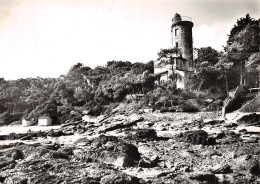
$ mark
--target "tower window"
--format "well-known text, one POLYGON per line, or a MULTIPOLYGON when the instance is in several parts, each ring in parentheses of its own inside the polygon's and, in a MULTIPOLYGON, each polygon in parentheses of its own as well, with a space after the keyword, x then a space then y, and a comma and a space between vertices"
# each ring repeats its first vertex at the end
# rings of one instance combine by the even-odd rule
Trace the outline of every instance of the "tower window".
POLYGON ((191 61, 189 61, 189 67, 193 67, 193 62, 191 61))
POLYGON ((178 48, 178 42, 176 42, 175 45, 176 48, 178 48))
POLYGON ((175 36, 178 36, 179 34, 179 30, 177 29, 175 29, 175 36))

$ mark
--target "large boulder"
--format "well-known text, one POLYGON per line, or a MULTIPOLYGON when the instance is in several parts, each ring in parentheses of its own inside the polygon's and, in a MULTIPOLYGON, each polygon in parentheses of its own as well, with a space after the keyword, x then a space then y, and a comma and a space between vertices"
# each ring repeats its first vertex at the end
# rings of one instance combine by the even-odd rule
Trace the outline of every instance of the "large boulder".
POLYGON ((13 160, 17 160, 25 158, 24 157, 22 151, 15 149, 11 149, 6 155, 6 157, 12 158, 13 160))
POLYGON ((128 136, 126 136, 130 139, 137 140, 153 140, 157 138, 157 134, 155 130, 153 129, 133 129, 135 130, 131 130, 128 136))
POLYGON ((214 138, 210 137, 208 137, 208 135, 206 131, 202 130, 197 130, 193 131, 189 131, 185 132, 181 135, 181 137, 183 136, 184 141, 192 144, 196 144, 209 145, 214 145, 216 143, 214 138))
POLYGON ((234 170, 239 172, 240 171, 246 171, 249 175, 249 173, 253 175, 259 176, 260 174, 260 166, 258 160, 255 159, 250 157, 251 156, 246 155, 239 157, 236 161, 236 165, 234 166, 234 170))
MULTIPOLYGON (((89 162, 91 161, 95 161, 108 164, 113 164, 113 165, 125 167, 134 165, 136 163, 140 160, 140 155, 136 146, 124 142, 113 136, 107 136, 101 135, 101 136, 94 139, 88 148, 74 152, 74 154, 75 158, 80 160, 89 162)), ((79 141, 76 143, 80 143, 79 141)))
POLYGON ((254 125, 259 125, 260 123, 260 114, 252 113, 247 115, 246 115, 237 120, 237 121, 239 124, 254 125))

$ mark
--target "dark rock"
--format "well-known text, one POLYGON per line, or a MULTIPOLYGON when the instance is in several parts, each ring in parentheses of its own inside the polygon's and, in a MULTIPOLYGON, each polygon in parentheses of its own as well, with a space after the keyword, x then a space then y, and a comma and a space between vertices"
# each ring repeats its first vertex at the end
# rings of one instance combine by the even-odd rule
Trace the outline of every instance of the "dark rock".
POLYGON ((216 176, 214 174, 210 173, 195 173, 193 174, 189 177, 189 178, 193 180, 197 180, 203 182, 205 182, 209 184, 217 184, 218 182, 218 178, 216 178, 216 176))
POLYGON ((62 147, 58 149, 58 151, 66 155, 69 155, 67 156, 73 155, 73 150, 76 148, 72 147, 62 147))
POLYGON ((256 176, 260 175, 260 167, 258 162, 254 162, 250 167, 249 169, 249 173, 253 175, 258 175, 256 176))
POLYGON ((225 133, 223 132, 221 132, 216 135, 216 139, 223 139, 221 138, 225 137, 225 133))
POLYGON ((233 122, 229 123, 225 123, 223 126, 227 128, 231 128, 239 126, 235 123, 231 123, 233 122))
POLYGON ((260 167, 259 162, 255 159, 251 158, 251 159, 246 156, 242 156, 244 157, 238 159, 237 161, 237 165, 234 168, 235 170, 240 171, 246 171, 251 174, 256 176, 260 175, 260 167))
POLYGON ((15 164, 16 162, 14 160, 2 159, 0 161, 0 169, 1 169, 8 166, 12 164, 15 164))
POLYGON ((147 139, 152 140, 157 138, 157 135, 155 130, 153 129, 135 129, 137 130, 133 130, 128 137, 128 138, 136 140, 134 139, 147 139))
POLYGON ((168 107, 170 108, 164 107, 163 106, 160 110, 160 113, 171 112, 176 112, 176 109, 172 108, 168 107))
POLYGON ((253 114, 246 115, 237 120, 238 123, 240 124, 255 125, 260 125, 260 114, 252 113, 253 114))
POLYGON ((237 132, 241 133, 247 133, 247 130, 246 129, 242 129, 237 132))
POLYGON ((215 143, 215 139, 210 137, 209 138, 207 132, 203 131, 205 130, 196 130, 194 131, 188 131, 183 133, 183 137, 184 141, 190 143, 195 144, 210 145, 214 145, 215 143))
POLYGON ((57 152, 52 152, 50 153, 50 157, 56 159, 69 159, 69 156, 61 152, 55 151, 57 152))
POLYGON ((112 173, 114 174, 107 175, 102 177, 101 182, 100 180, 100 184, 138 184, 140 183, 138 178, 124 174, 120 173, 115 173, 117 174, 112 173))
POLYGON ((15 149, 13 149, 9 151, 6 155, 8 157, 14 159, 12 160, 17 160, 25 158, 24 157, 22 151, 15 149))
POLYGON ((5 179, 5 177, 1 176, 0 177, 0 183, 4 183, 5 179))
POLYGON ((48 144, 41 146, 42 149, 55 150, 59 149, 60 147, 60 145, 58 144, 53 144, 47 145, 48 144))
POLYGON ((157 161, 157 159, 153 160, 146 158, 141 158, 143 159, 139 160, 138 167, 148 168, 155 167, 157 164, 158 159, 157 161))

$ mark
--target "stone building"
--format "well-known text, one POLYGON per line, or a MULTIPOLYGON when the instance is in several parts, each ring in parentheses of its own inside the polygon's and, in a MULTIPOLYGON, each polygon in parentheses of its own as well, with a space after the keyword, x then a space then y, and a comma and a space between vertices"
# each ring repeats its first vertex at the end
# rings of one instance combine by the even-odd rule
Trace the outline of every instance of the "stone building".
POLYGON ((186 79, 187 79, 192 76, 195 70, 195 64, 193 56, 193 42, 192 31, 193 23, 191 18, 190 17, 182 16, 176 13, 173 18, 172 21, 171 29, 172 43, 172 48, 178 48, 181 52, 182 53, 172 55, 170 59, 172 64, 174 62, 173 67, 171 64, 167 64, 162 66, 160 61, 155 62, 155 66, 154 71, 159 77, 159 82, 163 83, 164 82, 168 80, 169 80, 171 75, 175 75, 176 77, 176 82, 177 88, 178 88, 182 89, 187 88, 186 83, 186 79))

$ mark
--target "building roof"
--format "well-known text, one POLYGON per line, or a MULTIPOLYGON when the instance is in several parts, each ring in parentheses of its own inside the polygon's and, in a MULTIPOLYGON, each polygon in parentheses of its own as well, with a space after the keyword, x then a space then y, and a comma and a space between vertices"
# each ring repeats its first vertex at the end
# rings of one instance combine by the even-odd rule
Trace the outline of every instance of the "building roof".
POLYGON ((177 14, 174 14, 172 21, 173 23, 177 23, 181 21, 182 19, 180 15, 181 14, 175 13, 177 14))
POLYGON ((49 116, 43 115, 45 116, 41 116, 37 119, 51 119, 50 116, 49 116))

